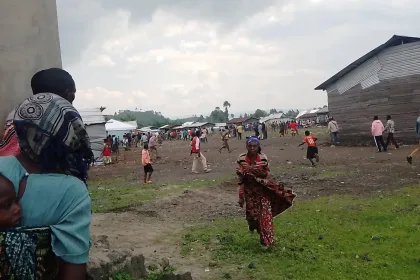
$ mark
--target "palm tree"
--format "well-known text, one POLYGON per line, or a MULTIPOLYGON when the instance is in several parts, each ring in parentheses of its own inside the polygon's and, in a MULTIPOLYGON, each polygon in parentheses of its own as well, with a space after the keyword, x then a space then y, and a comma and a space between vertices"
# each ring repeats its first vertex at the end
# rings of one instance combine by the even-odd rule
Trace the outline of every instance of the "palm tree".
POLYGON ((227 101, 224 101, 223 106, 225 109, 225 113, 224 111, 226 122, 230 120, 229 119, 228 106, 230 109, 231 104, 227 101))
POLYGON ((223 107, 227 108, 228 106, 230 109, 231 105, 228 101, 224 101, 223 106, 223 107))

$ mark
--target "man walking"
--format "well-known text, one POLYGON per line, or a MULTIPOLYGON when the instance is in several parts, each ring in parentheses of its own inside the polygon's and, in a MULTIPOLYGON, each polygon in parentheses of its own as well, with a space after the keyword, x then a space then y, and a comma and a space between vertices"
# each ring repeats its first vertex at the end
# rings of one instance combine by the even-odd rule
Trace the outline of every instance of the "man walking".
POLYGON ((194 174, 198 174, 197 167, 197 161, 201 161, 203 168, 206 173, 208 173, 211 171, 207 166, 206 158, 202 155, 200 148, 200 137, 201 135, 199 130, 195 132, 195 136, 192 140, 191 145, 191 155, 193 155, 192 173, 194 174))
POLYGON ((227 149, 230 154, 231 151, 228 143, 229 135, 229 129, 227 125, 223 131, 222 130, 221 136, 222 142, 222 146, 219 150, 219 152, 220 154, 223 149, 227 149))
POLYGON ((328 126, 328 130, 330 134, 332 143, 332 146, 330 147, 335 147, 338 143, 338 125, 336 121, 335 121, 332 116, 329 120, 328 126))
POLYGON ((374 140, 378 150, 378 152, 382 152, 382 150, 386 152, 388 150, 387 149, 384 142, 383 136, 384 128, 385 130, 383 123, 379 120, 378 116, 374 116, 374 122, 373 120, 371 131, 372 131, 372 135, 374 138, 374 140))
POLYGON ((258 126, 258 131, 260 140, 263 140, 264 139, 263 128, 263 127, 262 123, 259 123, 258 126))
POLYGON ((237 127, 238 140, 242 140, 243 126, 241 122, 237 127))
MULTIPOLYGON (((414 157, 420 150, 420 140, 419 143, 417 147, 407 158, 408 163, 411 164, 412 164, 413 155, 414 157)), ((419 116, 416 120, 416 124, 415 129, 417 138, 420 139, 420 109, 419 111, 419 116)))
POLYGON ((150 138, 149 141, 148 145, 151 155, 153 151, 154 155, 155 153, 155 157, 156 159, 160 159, 160 158, 158 154, 157 145, 157 136, 153 133, 150 138))
POLYGON ((395 129, 395 123, 392 119, 390 115, 388 115, 387 118, 387 122, 385 127, 385 131, 389 132, 388 133, 387 139, 385 147, 386 149, 390 143, 391 142, 398 150, 399 146, 394 137, 395 129))

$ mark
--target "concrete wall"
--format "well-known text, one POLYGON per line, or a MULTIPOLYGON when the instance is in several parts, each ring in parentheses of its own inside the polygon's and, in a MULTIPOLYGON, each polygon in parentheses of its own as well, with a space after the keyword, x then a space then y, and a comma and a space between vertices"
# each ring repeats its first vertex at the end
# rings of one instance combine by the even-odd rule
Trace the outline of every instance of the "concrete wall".
POLYGON ((61 67, 61 60, 58 27, 56 4, 56 0, 0 0, 0 133, 2 133, 5 119, 8 113, 24 99, 32 94, 30 86, 30 80, 34 73, 42 69, 53 67, 61 67))

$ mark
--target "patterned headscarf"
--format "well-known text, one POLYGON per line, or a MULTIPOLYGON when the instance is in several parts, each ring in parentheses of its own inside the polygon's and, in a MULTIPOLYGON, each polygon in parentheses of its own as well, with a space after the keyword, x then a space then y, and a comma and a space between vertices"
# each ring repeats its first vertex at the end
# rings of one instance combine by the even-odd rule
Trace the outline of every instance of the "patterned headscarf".
POLYGON ((33 160, 41 165, 41 172, 49 172, 53 170, 58 170, 68 175, 72 175, 86 182, 87 174, 86 166, 84 159, 91 157, 92 153, 90 145, 89 137, 85 129, 85 126, 77 110, 66 100, 57 95, 49 93, 41 93, 28 98, 19 105, 16 109, 13 121, 21 150, 33 160))
POLYGON ((246 137, 246 145, 248 145, 250 143, 256 143, 258 146, 258 151, 257 151, 260 155, 262 150, 261 148, 260 141, 258 138, 259 137, 252 136, 248 136, 250 137, 246 137))
POLYGON ((259 146, 257 147, 260 147, 260 142, 258 138, 257 137, 249 136, 251 137, 246 137, 246 145, 248 145, 250 143, 255 143, 259 146))

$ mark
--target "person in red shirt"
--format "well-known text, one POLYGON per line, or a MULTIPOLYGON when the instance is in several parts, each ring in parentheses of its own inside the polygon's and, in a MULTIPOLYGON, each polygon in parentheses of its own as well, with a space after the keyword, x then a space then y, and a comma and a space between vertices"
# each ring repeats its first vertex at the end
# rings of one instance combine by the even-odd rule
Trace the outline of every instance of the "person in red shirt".
POLYGON ((110 140, 109 138, 104 140, 104 146, 102 154, 103 156, 103 161, 105 165, 111 164, 112 162, 112 156, 110 140))
POLYGON ((291 130, 292 137, 294 137, 296 134, 299 135, 298 132, 297 124, 296 121, 292 121, 289 126, 291 130))
POLYGON ((202 155, 200 147, 200 138, 201 134, 200 130, 197 130, 191 142, 191 151, 190 155, 193 155, 192 173, 194 174, 198 174, 199 173, 197 170, 197 165, 198 161, 201 161, 201 163, 205 172, 205 173, 209 173, 212 169, 208 169, 206 158, 202 155))
POLYGON ((316 162, 319 162, 319 158, 317 144, 316 145, 317 138, 312 135, 311 135, 310 131, 305 131, 305 135, 304 142, 299 145, 299 147, 306 144, 308 145, 307 152, 307 156, 306 154, 307 159, 311 162, 312 166, 315 166, 313 159, 316 159, 316 162))

